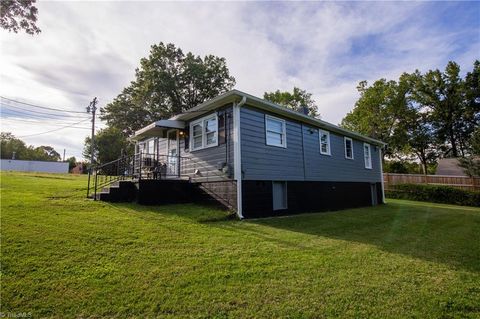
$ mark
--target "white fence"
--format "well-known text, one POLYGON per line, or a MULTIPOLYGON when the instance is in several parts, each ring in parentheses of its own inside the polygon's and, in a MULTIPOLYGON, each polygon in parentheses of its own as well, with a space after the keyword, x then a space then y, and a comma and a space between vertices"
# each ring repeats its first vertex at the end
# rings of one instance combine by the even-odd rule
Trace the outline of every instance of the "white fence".
POLYGON ((0 166, 0 170, 7 171, 18 171, 37 172, 60 173, 68 173, 69 166, 68 162, 39 161, 15 160, 1 159, 0 166))

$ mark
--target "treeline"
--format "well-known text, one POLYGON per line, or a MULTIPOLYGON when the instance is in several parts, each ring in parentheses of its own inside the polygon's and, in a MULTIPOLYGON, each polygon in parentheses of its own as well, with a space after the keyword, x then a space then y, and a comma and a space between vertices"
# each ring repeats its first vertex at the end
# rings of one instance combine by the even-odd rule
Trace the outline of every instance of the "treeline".
POLYGON ((52 161, 59 161, 61 158, 60 154, 56 152, 54 148, 50 146, 40 146, 36 147, 31 145, 27 146, 25 142, 17 138, 10 133, 6 132, 0 133, 1 153, 1 159, 10 159, 14 158, 20 160, 29 160, 52 161))
MULTIPOLYGON (((31 145, 27 146, 25 142, 8 132, 0 132, 0 155, 1 159, 31 160, 44 161, 61 161, 61 155, 51 146, 40 146, 36 147, 31 145)), ((69 166, 71 170, 76 164, 76 160, 75 157, 71 157, 65 160, 69 162, 69 166)))
POLYGON ((360 93, 360 97, 353 110, 346 115, 341 124, 345 128, 370 136, 388 143, 384 153, 384 159, 391 160, 384 165, 396 172, 403 169, 409 172, 420 166, 423 173, 431 172, 439 158, 457 157, 470 175, 479 175, 480 160, 476 157, 480 156, 480 63, 477 59, 473 65, 473 69, 467 72, 463 78, 460 74, 460 66, 454 62, 449 62, 444 71, 432 70, 425 73, 418 71, 402 74, 398 80, 379 79, 370 85, 365 81, 360 82, 357 88, 360 93))

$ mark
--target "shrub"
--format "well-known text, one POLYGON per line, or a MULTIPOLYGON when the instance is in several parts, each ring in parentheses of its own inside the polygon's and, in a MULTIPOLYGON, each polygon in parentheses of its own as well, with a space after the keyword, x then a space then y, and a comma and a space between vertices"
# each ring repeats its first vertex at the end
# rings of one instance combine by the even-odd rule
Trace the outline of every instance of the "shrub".
POLYGON ((471 206, 480 207, 480 192, 476 191, 470 191, 447 186, 426 185, 420 184, 399 184, 392 186, 392 189, 386 191, 386 196, 391 198, 433 202, 438 203, 452 204, 466 206, 471 206))

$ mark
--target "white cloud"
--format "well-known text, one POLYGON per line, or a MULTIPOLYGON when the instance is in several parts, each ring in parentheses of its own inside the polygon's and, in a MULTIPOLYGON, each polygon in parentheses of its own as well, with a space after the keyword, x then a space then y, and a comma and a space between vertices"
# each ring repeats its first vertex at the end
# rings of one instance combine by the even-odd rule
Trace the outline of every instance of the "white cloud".
MULTIPOLYGON (((98 97, 101 105, 108 103, 132 80, 140 59, 148 54, 150 45, 161 41, 174 43, 185 51, 191 51, 199 55, 212 54, 225 57, 231 72, 237 79, 237 88, 259 96, 264 92, 278 89, 287 90, 298 86, 314 93, 324 120, 338 123, 351 108, 358 97, 356 86, 359 80, 373 80, 383 77, 394 79, 404 71, 425 70, 444 67, 448 60, 457 60, 463 68, 471 68, 471 64, 480 51, 480 41, 478 34, 479 22, 463 29, 449 29, 436 20, 434 9, 444 4, 412 3, 297 3, 231 3, 215 2, 201 3, 179 2, 39 2, 39 25, 43 31, 40 35, 10 34, 2 30, 1 34, 1 95, 53 107, 82 111, 94 96, 98 97)), ((48 143, 60 150, 67 147, 67 153, 80 157, 84 138, 89 131, 72 129, 25 139, 35 145, 48 143)), ((41 127, 2 121, 2 130, 9 130, 20 136, 56 128, 48 125, 41 127)), ((448 5, 448 11, 456 7, 448 5)), ((478 10, 478 4, 471 5, 478 10)))

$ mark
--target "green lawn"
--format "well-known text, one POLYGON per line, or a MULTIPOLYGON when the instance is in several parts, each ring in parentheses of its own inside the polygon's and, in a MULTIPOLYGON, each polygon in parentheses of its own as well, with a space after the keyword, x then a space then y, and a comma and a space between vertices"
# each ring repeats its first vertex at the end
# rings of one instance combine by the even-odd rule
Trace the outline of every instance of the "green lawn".
POLYGON ((195 205, 177 205, 154 207, 96 202, 85 200, 85 176, 9 173, 1 173, 1 284, 1 313, 31 313, 32 317, 205 317, 332 318, 406 318, 480 318, 480 208, 475 208, 392 200, 386 205, 379 207, 249 221, 228 220, 226 212, 195 205))

